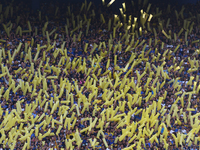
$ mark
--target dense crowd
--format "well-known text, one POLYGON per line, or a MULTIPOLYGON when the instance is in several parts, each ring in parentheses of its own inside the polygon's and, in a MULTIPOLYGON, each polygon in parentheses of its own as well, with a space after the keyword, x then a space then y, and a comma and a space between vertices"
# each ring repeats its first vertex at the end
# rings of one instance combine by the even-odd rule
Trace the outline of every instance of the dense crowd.
POLYGON ((153 18, 141 26, 141 13, 145 12, 149 4, 142 1, 133 3, 126 3, 126 8, 122 11, 126 15, 126 19, 120 13, 114 14, 111 8, 103 4, 96 6, 87 2, 80 4, 64 4, 42 3, 39 11, 35 12, 22 2, 18 4, 14 2, 2 5, 0 28, 0 60, 1 64, 0 75, 0 149, 13 149, 17 150, 26 149, 99 149, 103 150, 140 149, 169 149, 174 150, 178 149, 195 150, 199 149, 200 141, 199 122, 200 112, 199 91, 200 87, 199 80, 199 58, 200 54, 199 47, 200 32, 199 23, 199 2, 195 5, 190 4, 183 6, 172 6, 164 4, 152 4, 149 11, 144 15, 153 14, 153 18), (133 30, 132 23, 136 26, 133 30), (109 28, 109 20, 111 20, 111 24, 109 28), (137 17, 136 23, 133 18, 137 17), (171 22, 167 23, 169 17, 171 22), (166 31, 167 36, 162 33, 166 31), (175 13, 178 12, 178 18, 175 13), (130 29, 126 28, 130 25, 130 29), (142 30, 138 29, 142 26, 142 30))

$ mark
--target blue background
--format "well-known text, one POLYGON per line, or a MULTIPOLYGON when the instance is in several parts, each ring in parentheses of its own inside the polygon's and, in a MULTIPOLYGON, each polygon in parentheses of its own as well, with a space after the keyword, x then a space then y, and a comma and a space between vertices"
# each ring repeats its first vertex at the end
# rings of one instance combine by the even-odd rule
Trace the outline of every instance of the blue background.
MULTIPOLYGON (((197 2, 199 0, 163 0, 165 1, 161 0, 149 0, 148 3, 156 4, 157 3, 168 3, 172 5, 174 4, 183 5, 181 4, 193 3, 193 4, 197 2)), ((47 3, 51 1, 52 0, 32 0, 32 9, 34 9, 34 10, 39 8, 40 2, 47 2, 47 3)), ((115 0, 115 2, 111 5, 113 9, 119 9, 117 8, 121 7, 121 5, 122 3, 128 1, 132 1, 130 0, 115 0)), ((55 0, 56 2, 67 3, 74 3, 81 2, 79 3, 86 1, 84 0, 55 0)), ((87 0, 88 2, 91 1, 97 5, 103 1, 101 0, 87 0)), ((107 3, 111 0, 105 0, 106 4, 107 3)), ((137 2, 139 0, 132 0, 137 2)))
MULTIPOLYGON (((39 9, 40 5, 41 2, 45 2, 49 3, 51 1, 55 2, 68 3, 74 3, 81 2, 79 3, 86 1, 84 0, 13 0, 16 2, 20 2, 25 1, 23 2, 28 3, 29 7, 30 5, 32 9, 35 10, 39 9)), ((150 0, 147 2, 152 4, 161 3, 170 3, 171 5, 176 4, 180 5, 189 3, 193 3, 193 4, 197 2, 199 0, 150 0)), ((128 1, 132 1, 130 0, 115 0, 115 2, 110 6, 114 9, 118 9, 120 7, 122 3, 128 1)), ((91 1, 97 5, 100 3, 102 3, 102 0, 87 0, 88 2, 91 1)), ((8 3, 12 0, 0 0, 0 3, 8 3)), ((106 4, 107 3, 111 0, 105 0, 106 4)), ((132 0, 136 2, 139 0, 132 0)), ((143 1, 145 0, 141 0, 143 1)))

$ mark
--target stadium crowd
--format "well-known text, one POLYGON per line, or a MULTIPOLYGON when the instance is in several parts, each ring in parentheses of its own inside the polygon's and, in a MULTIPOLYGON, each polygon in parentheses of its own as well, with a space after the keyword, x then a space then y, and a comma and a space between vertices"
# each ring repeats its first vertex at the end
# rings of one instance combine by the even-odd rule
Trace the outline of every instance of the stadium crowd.
MULTIPOLYGON (((199 85, 199 44, 200 34, 198 8, 199 4, 191 5, 166 7, 166 4, 152 4, 149 14, 162 11, 158 17, 153 17, 150 22, 151 30, 147 31, 147 26, 140 32, 131 33, 132 28, 127 31, 123 25, 116 28, 115 37, 113 31, 114 13, 111 8, 104 5, 96 6, 93 3, 88 11, 85 7, 80 13, 81 4, 67 5, 63 4, 43 3, 39 11, 34 12, 22 2, 18 4, 13 3, 4 4, 1 12, 0 39, 1 73, 0 84, 0 107, 0 149, 11 149, 13 141, 9 139, 15 139, 14 150, 22 150, 27 141, 20 139, 26 135, 28 130, 30 139, 29 144, 26 148, 35 150, 44 149, 79 149, 120 150, 128 148, 133 149, 159 150, 166 149, 174 150, 183 149, 198 150, 200 143, 200 130, 193 130, 199 123, 199 117, 200 106, 198 89, 199 85), (14 109, 16 109, 21 120, 17 120, 9 129, 5 120, 12 113, 13 120, 15 115, 14 109), (136 125, 134 131, 120 140, 120 138, 127 130, 132 132, 133 124, 136 125), (16 32, 19 26, 25 31, 29 30, 28 20, 33 31, 25 32, 16 32), (15 89, 25 83, 30 83, 26 90, 22 88, 15 89), (40 134, 45 135, 49 130, 54 134, 41 138, 40 134), (144 122, 145 111, 149 111, 149 118, 144 122), (6 17, 6 9, 13 7, 13 15, 10 10, 6 17), (179 12, 183 9, 183 19, 180 12, 178 18, 174 12, 179 12), (11 59, 21 42, 22 44, 16 55, 11 59), (171 37, 167 38, 162 32, 162 28, 171 37), (149 121, 157 116, 154 126, 149 121), (67 118, 71 119, 71 125, 64 123, 67 118), (108 27, 108 19, 112 20, 110 31, 108 27), (58 107, 52 112, 53 107, 58 100, 58 107), (38 136, 35 130, 42 122, 43 124, 38 130, 38 136), (157 140, 150 140, 153 135, 157 135, 157 140), (186 29, 177 36, 185 24, 186 29), (130 106, 130 99, 137 99, 130 106), (129 115, 129 122, 124 124, 122 122, 127 119, 129 115), (122 82, 115 86, 117 78, 122 82), (159 102, 162 97, 161 108, 158 108, 159 102), (122 37, 128 33, 130 39, 122 37), (45 22, 49 22, 45 30, 44 32, 45 22), (166 26, 168 17, 171 22, 166 26), (104 15, 105 24, 100 14, 104 15), (180 101, 182 95, 184 106, 180 101), (21 107, 21 111, 17 108, 19 103, 21 107), (11 25, 10 33, 6 32, 11 25), (126 48, 133 42, 129 50, 126 48), (33 63, 34 71, 30 70, 33 63), (46 30, 49 32, 49 39, 48 39, 46 30), (113 119, 116 114, 120 117, 113 119), (170 121, 166 121, 170 114, 170 121), (66 24, 69 29, 66 33, 66 24), (164 68, 159 71, 160 65, 164 68), (31 115, 24 114, 30 111, 31 115), (33 123, 34 127, 28 129, 33 123), (79 136, 82 141, 78 143, 79 136), (50 31, 56 30, 50 35, 50 31), (115 65, 115 57, 118 57, 115 65), (155 103, 157 108, 153 110, 155 103), (84 69, 80 70, 81 64, 84 69), (79 26, 82 19, 82 26, 79 26), (190 134, 191 139, 187 140, 190 134), (133 136, 136 137, 130 142, 133 136), (14 88, 10 86, 14 83, 14 88), (111 115, 114 110, 115 115, 111 115), (4 23, 7 29, 5 31, 4 23), (156 37, 153 27, 156 31, 156 37), (77 30, 73 29, 78 26, 77 30), (89 18, 91 19, 87 25, 89 18), (31 58, 27 55, 31 54, 31 58), (89 29, 87 34, 88 25, 89 29)), ((140 26, 141 8, 145 12, 149 3, 143 5, 143 1, 140 3, 126 3, 126 17, 130 16, 138 18, 138 29, 140 26)), ((124 20, 119 11, 119 20, 124 20)))

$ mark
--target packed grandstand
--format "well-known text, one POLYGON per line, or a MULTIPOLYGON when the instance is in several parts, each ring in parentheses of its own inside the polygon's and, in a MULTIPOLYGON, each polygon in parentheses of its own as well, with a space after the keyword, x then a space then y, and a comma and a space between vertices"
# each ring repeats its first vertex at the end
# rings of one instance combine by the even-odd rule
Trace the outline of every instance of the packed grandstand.
POLYGON ((110 7, 114 1, 107 3, 103 0, 99 7, 88 1, 75 4, 64 4, 42 3, 40 10, 34 12, 24 2, 18 3, 13 2, 5 4, 0 4, 0 100, 0 149, 21 150, 29 149, 36 150, 89 150, 132 150, 174 150, 183 149, 198 150, 200 143, 200 108, 199 95, 200 85, 199 81, 200 31, 200 20, 199 3, 180 6, 173 5, 152 4, 145 0, 133 1, 122 4, 117 14, 110 7))

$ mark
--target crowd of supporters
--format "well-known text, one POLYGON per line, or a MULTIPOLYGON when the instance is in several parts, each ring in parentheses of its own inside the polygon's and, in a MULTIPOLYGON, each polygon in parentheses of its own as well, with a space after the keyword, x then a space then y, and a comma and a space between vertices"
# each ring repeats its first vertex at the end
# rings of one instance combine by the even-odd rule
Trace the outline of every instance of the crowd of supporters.
MULTIPOLYGON (((116 36, 113 38, 113 25, 108 31, 108 20, 111 19, 113 24, 114 14, 111 8, 102 5, 96 6, 93 3, 90 8, 94 10, 96 16, 92 16, 92 11, 85 9, 80 13, 81 4, 68 5, 64 4, 42 3, 39 11, 34 12, 23 2, 16 4, 13 2, 3 6, 0 30, 1 31, 0 38, 6 41, 0 42, 0 50, 5 49, 5 59, 1 54, 2 58, 0 73, 3 74, 2 65, 7 67, 12 80, 8 74, 0 78, 1 98, 0 97, 1 107, 3 112, 0 118, 1 130, 4 126, 2 124, 5 118, 12 110, 17 109, 16 103, 20 100, 22 112, 20 116, 21 119, 25 118, 25 113, 26 106, 37 102, 39 92, 41 96, 41 103, 46 99, 50 103, 51 98, 59 95, 62 89, 61 85, 63 80, 73 85, 69 91, 66 87, 59 99, 60 106, 64 105, 68 107, 68 112, 66 117, 70 118, 73 116, 72 124, 76 117, 75 125, 68 130, 68 127, 62 127, 59 134, 56 133, 60 125, 56 124, 52 128, 52 119, 46 128, 39 127, 39 131, 43 136, 49 129, 56 135, 44 137, 41 141, 34 131, 30 136, 30 149, 36 150, 41 149, 67 149, 66 139, 72 142, 73 149, 95 149, 120 150, 130 146, 136 144, 132 149, 138 149, 137 144, 140 139, 135 138, 132 142, 129 142, 131 138, 127 136, 121 141, 115 139, 121 136, 128 125, 119 126, 119 121, 109 121, 110 116, 104 115, 103 134, 98 135, 103 112, 110 109, 117 110, 116 115, 125 113, 126 115, 137 107, 138 110, 145 110, 167 92, 166 98, 162 102, 162 107, 165 107, 166 111, 164 115, 157 118, 158 122, 158 126, 163 123, 166 124, 168 133, 166 141, 168 145, 168 149, 174 150, 178 149, 195 150, 199 149, 199 139, 195 145, 195 138, 189 142, 186 142, 188 133, 194 128, 193 125, 196 120, 191 120, 191 115, 198 114, 200 110, 199 93, 187 94, 184 97, 184 105, 182 106, 181 101, 176 102, 178 109, 179 119, 169 111, 180 94, 176 95, 177 92, 185 93, 194 91, 194 81, 199 86, 199 55, 198 51, 199 47, 199 42, 192 42, 200 39, 200 34, 198 10, 199 4, 194 5, 190 4, 184 6, 184 19, 180 15, 178 21, 174 11, 180 12, 182 6, 171 6, 169 12, 165 4, 152 4, 149 14, 155 12, 158 7, 163 13, 158 17, 153 17, 150 23, 152 31, 144 31, 148 29, 143 29, 142 34, 131 36, 128 42, 122 38, 126 31, 123 26, 116 29, 116 36), (128 96, 123 96, 117 100, 113 99, 115 94, 121 92, 120 85, 114 88, 110 85, 115 85, 116 74, 119 74, 119 81, 123 81, 124 77, 131 80, 134 76, 134 86, 131 85, 127 93, 133 97, 137 94, 142 98, 141 105, 137 102, 128 107, 128 96), (46 94, 39 91, 44 88, 43 80, 37 84, 35 91, 37 94, 32 96, 32 90, 25 92, 20 88, 14 93, 10 87, 13 78, 16 87, 23 81, 28 82, 34 87, 35 72, 39 73, 39 69, 42 76, 46 77, 47 87, 46 94), (165 80, 165 84, 147 102, 145 101, 147 88, 145 85, 150 76, 152 79, 149 84, 150 87, 155 79, 158 81, 155 85, 162 84, 165 80), (85 105, 82 100, 79 107, 80 115, 78 115, 76 108, 70 111, 73 105, 78 105, 80 96, 75 86, 76 84, 83 95, 89 100, 90 95, 94 93, 93 88, 97 92, 91 100, 88 108, 82 112, 85 105), (109 78, 110 82, 106 89, 108 91, 113 91, 112 97, 114 102, 107 104, 102 97, 105 91, 100 84, 101 79, 109 78), (77 15, 84 21, 84 14, 87 19, 91 19, 89 30, 87 35, 87 22, 72 33, 71 31, 75 28, 71 19, 73 15, 67 12, 69 6, 73 14, 75 22, 75 26, 78 26, 77 15), (29 47, 31 48, 31 56, 33 61, 37 53, 38 44, 41 47, 45 45, 55 45, 52 49, 46 51, 47 47, 41 48, 37 59, 34 63, 34 74, 31 70, 31 62, 26 57, 29 47), (178 34, 178 32, 183 28, 184 20, 189 17, 188 31, 193 21, 193 28, 188 34, 185 41, 185 30, 178 36, 174 39, 174 33, 178 34), (65 59, 64 63, 59 64, 65 54, 60 53, 55 57, 54 55, 56 50, 62 47, 63 43, 69 60, 65 59), (88 77, 94 78, 94 74, 97 78, 96 87, 89 88, 85 83, 88 77), (185 134, 184 143, 176 145, 173 135, 185 134), (133 53, 135 56, 134 61, 138 62, 132 69, 130 64, 125 72, 120 73, 127 65, 133 53), (155 67, 159 68, 165 60, 163 71, 169 76, 165 79, 161 72, 157 79, 156 71, 155 67), (48 20, 48 24, 46 30, 50 33, 53 29, 57 29, 53 34, 49 36, 50 42, 48 43, 47 35, 42 33, 44 25, 48 20), (164 20, 162 25, 167 34, 171 34, 171 38, 167 38, 158 27, 159 23, 158 19, 164 20), (27 20, 33 29, 29 32, 23 32, 21 36, 16 31, 19 25, 23 30, 28 30, 27 20), (10 51, 11 57, 21 42, 21 48, 10 64, 8 51, 10 51), (125 51, 134 37, 134 43, 139 40, 138 44, 133 50, 125 51), (6 19, 4 12, 9 5, 13 7, 13 15, 9 14, 6 19), (96 117, 98 118, 93 128, 89 131, 81 132, 85 128, 89 127, 96 117), (9 24, 12 23, 9 37, 2 24, 9 24), (82 71, 77 71, 83 60, 85 60, 87 69, 82 71), (74 140, 77 132, 81 138, 82 142, 79 146, 74 140), (93 53, 91 52, 95 44, 99 45, 105 41, 105 46, 97 47, 93 53), (167 125, 165 119, 171 113, 170 126, 167 125), (90 140, 94 141, 95 138, 99 143, 93 148, 90 140), (138 72, 140 75, 145 71, 146 72, 138 84, 138 72), (148 59, 140 61, 145 43, 146 45, 143 56, 148 59), (173 79, 177 81, 180 86, 179 91, 174 85, 173 79), (68 35, 64 26, 67 24, 67 18, 69 18, 68 35), (79 59, 81 62, 73 68, 72 63, 79 59), (190 72, 191 66, 191 61, 195 60, 193 66, 196 70, 190 72), (67 103, 62 103, 62 101, 66 101, 69 96, 74 100, 67 103), (47 78, 49 76, 57 76, 52 85, 52 80, 47 78), (106 23, 101 23, 100 14, 104 16, 106 23), (98 59, 101 57, 99 64, 93 63, 93 59, 98 59), (183 116, 179 111, 186 112, 186 120, 185 122, 183 116), (121 50, 118 48, 114 51, 119 42, 122 44, 121 50), (178 66, 182 61, 182 65, 179 70, 171 66, 178 66), (60 69, 59 73, 54 71, 52 66, 60 69), (9 97, 7 100, 5 94, 9 88, 9 97), (167 18, 171 19, 168 27, 166 27, 167 18), (147 62, 150 63, 152 71, 147 68, 147 62), (16 73, 20 67, 26 71, 16 73), (109 51, 109 40, 111 39, 112 47, 109 51), (117 54, 117 66, 113 63, 117 54), (152 28, 155 28, 157 33, 156 38, 152 28), (80 39, 76 39, 81 31, 82 33, 80 39), (125 100, 124 110, 120 108, 125 100), (190 112, 187 110, 188 106, 194 110, 190 112), (88 42, 87 51, 83 50, 88 42), (70 67, 66 70, 66 66, 71 62, 70 67), (110 74, 103 74, 108 70, 110 70, 110 74), (109 147, 106 147, 103 137, 106 141, 109 147), (174 50, 179 44, 180 46, 175 52, 174 50), (193 76, 191 85, 188 83, 193 76), (141 45, 139 45, 144 39, 146 41, 141 45), (19 22, 16 21, 18 16, 20 16, 19 22), (152 38, 152 45, 148 44, 152 38), (39 12, 41 12, 41 21, 39 16, 39 12), (108 58, 110 63, 107 68, 108 58), (157 61, 154 57, 160 58, 157 61), (93 70, 97 66, 96 72, 93 70), (46 71, 50 67, 50 72, 46 71), (141 91, 137 92, 141 86, 141 91), (74 42, 74 34, 76 38, 74 42), (126 75, 130 69, 132 70, 126 75), (94 109, 96 113, 93 115, 94 109)), ((32 113, 33 118, 39 117, 45 112, 45 118, 52 116, 54 120, 61 121, 61 116, 58 108, 51 114, 52 108, 49 103, 48 110, 44 112, 45 107, 38 105, 32 113)), ((126 3, 126 16, 132 15, 132 22, 136 16, 138 19, 138 25, 141 12, 141 8, 145 11, 148 5, 138 5, 138 3, 126 3)), ((141 143, 141 149, 167 149, 164 143, 157 134, 159 143, 149 141, 150 137, 144 134, 145 145, 141 143)), ((143 118, 142 111, 138 114, 131 114, 130 119, 130 124, 138 122, 143 118)), ((20 150, 24 148, 25 141, 16 139, 15 150, 20 150)), ((0 149, 10 149, 9 143, 6 144, 4 139, 0 145, 0 149)), ((23 124, 23 129, 32 124, 31 119, 27 119, 23 124)), ((4 130, 5 135, 9 140, 11 130, 4 130)), ((134 135, 138 135, 141 129, 138 123, 134 135)), ((148 128, 153 130, 152 136, 156 134, 155 125, 148 128)), ((14 124, 19 129, 22 122, 18 121, 14 124)), ((193 133, 195 137, 200 137, 200 132, 193 133)), ((43 120, 33 123, 38 126, 43 120)), ((163 126, 160 134, 164 133, 165 128, 163 126)), ((154 115, 162 112, 158 109, 154 115)), ((119 12, 120 20, 124 21, 119 12)), ((150 92, 154 94, 153 90, 149 87, 150 92)), ((1 131, 0 139, 4 133, 1 131)), ((121 120, 126 117, 122 115, 121 120)), ((127 32, 131 34, 131 29, 127 32)))

